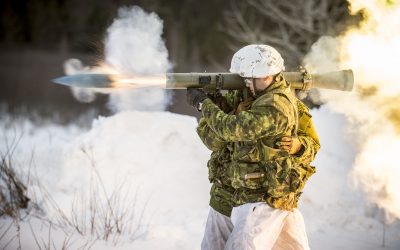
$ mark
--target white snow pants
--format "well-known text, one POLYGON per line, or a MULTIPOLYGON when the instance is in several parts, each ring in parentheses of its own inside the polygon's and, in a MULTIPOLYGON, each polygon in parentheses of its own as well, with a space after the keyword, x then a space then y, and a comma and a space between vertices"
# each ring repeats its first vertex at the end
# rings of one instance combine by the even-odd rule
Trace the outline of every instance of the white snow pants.
POLYGON ((211 208, 207 220, 204 237, 201 246, 201 250, 310 250, 306 233, 304 221, 300 212, 296 209, 292 212, 272 208, 265 203, 258 203, 249 203, 233 208, 231 218, 221 214, 211 208))

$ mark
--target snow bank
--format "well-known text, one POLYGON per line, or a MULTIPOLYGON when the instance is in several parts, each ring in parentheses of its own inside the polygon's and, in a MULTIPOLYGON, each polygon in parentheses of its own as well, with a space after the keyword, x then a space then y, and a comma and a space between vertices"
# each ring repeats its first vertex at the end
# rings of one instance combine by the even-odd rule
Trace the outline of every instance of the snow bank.
MULTIPOLYGON (((45 188, 51 191, 51 197, 66 216, 70 216, 73 203, 84 203, 92 199, 89 192, 94 182, 98 190, 96 196, 104 206, 113 192, 118 191, 123 194, 114 207, 127 207, 127 211, 135 211, 136 216, 132 218, 133 230, 123 234, 115 246, 112 240, 105 242, 101 240, 95 241, 93 249, 181 249, 199 249, 208 210, 209 186, 207 176, 206 163, 210 153, 202 144, 195 132, 196 118, 164 112, 146 112, 132 111, 120 113, 108 118, 97 118, 89 131, 74 126, 64 127, 49 125, 42 127, 35 127, 27 121, 22 120, 13 122, 2 119, 0 125, 4 137, 10 138, 16 133, 24 132, 13 157, 22 173, 27 173, 32 150, 34 150, 35 168, 31 179, 37 177, 45 188)), ((311 179, 306 187, 300 207, 305 219, 312 249, 381 249, 382 242, 383 224, 378 210, 367 205, 359 194, 353 188, 347 176, 354 159, 354 154, 350 139, 345 129, 346 120, 343 116, 331 113, 324 107, 312 113, 321 138, 322 147, 316 160, 317 172, 311 179)), ((385 249, 399 249, 400 228, 398 224, 386 225, 385 249)), ((28 223, 22 223, 21 232, 23 250, 37 248, 28 223)), ((30 221, 38 237, 47 242, 49 227, 37 220, 30 221)), ((59 211, 42 201, 44 217, 59 221, 59 211)), ((54 226, 51 235, 56 245, 61 246, 66 234, 54 226)), ((90 235, 85 238, 74 233, 72 249, 82 246, 90 235)), ((28 189, 30 194, 40 198, 38 185, 32 179, 28 189)), ((1 242, 1 248, 16 233, 12 229, 1 242)), ((90 214, 90 208, 82 205, 82 211, 77 215, 90 214)), ((14 241, 7 249, 14 249, 18 243, 14 241)), ((1 223, 7 226, 11 221, 3 219, 1 223)), ((1 150, 5 149, 5 141, 2 137, 1 150)))
MULTIPOLYGON (((2 130, 8 139, 24 131, 14 156, 16 163, 25 177, 29 170, 30 155, 34 152, 34 175, 51 194, 52 199, 67 217, 72 217, 70 213, 73 202, 83 203, 91 198, 89 191, 94 181, 98 182, 96 195, 106 203, 104 192, 110 197, 116 191, 124 192, 120 201, 111 205, 124 207, 132 205, 128 210, 134 210, 136 215, 132 222, 134 228, 140 223, 140 228, 119 241, 118 249, 125 245, 129 250, 134 246, 140 249, 153 249, 161 245, 166 249, 192 249, 200 244, 203 231, 203 226, 208 210, 208 198, 209 186, 206 165, 209 152, 202 144, 195 131, 197 123, 196 118, 164 112, 144 112, 134 111, 120 113, 112 117, 94 120, 92 130, 82 131, 73 126, 67 128, 51 125, 37 129, 27 121, 19 122, 9 127, 1 123, 2 130), (80 199, 81 195, 86 198, 80 199)), ((60 218, 59 213, 53 206, 45 205, 46 216, 56 221, 60 218)), ((23 242, 23 248, 31 249, 36 246, 28 227, 24 236, 31 240, 23 242)), ((34 184, 28 191, 28 195, 33 196, 32 189, 43 203, 44 196, 36 194, 42 191, 34 184)), ((60 230, 52 234, 60 234, 59 239, 64 240, 60 230)), ((47 230, 43 230, 42 237, 47 238, 47 230)), ((90 214, 90 208, 86 205, 86 215, 90 214)), ((35 230, 39 232, 40 223, 35 222, 37 228, 35 230)), ((6 144, 2 142, 1 149, 5 150, 6 144)), ((96 248, 102 247, 100 241, 96 248)), ((114 247, 103 245, 107 249, 114 247)))

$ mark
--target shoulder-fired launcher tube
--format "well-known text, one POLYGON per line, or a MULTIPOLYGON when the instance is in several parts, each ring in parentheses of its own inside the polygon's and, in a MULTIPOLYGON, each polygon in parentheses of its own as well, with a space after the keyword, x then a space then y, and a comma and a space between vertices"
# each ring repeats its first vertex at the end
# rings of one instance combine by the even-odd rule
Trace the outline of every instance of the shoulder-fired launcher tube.
MULTIPOLYGON (((245 89, 245 84, 242 77, 237 74, 229 73, 167 73, 167 79, 166 88, 169 89, 203 88, 211 89, 230 90, 245 89)), ((307 90, 314 88, 320 88, 346 91, 350 91, 353 89, 354 79, 352 70, 340 70, 342 71, 337 71, 320 74, 311 74, 299 72, 283 72, 284 77, 290 84, 292 89, 307 90)))

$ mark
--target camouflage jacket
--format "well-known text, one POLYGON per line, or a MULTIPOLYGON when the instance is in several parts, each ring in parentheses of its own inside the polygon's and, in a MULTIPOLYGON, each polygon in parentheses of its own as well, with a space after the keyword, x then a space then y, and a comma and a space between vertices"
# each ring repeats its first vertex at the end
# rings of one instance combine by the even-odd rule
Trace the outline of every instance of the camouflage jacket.
MULTIPOLYGON (((243 110, 236 115, 224 113, 208 99, 203 104, 203 116, 200 120, 197 132, 204 143, 212 152, 208 165, 209 171, 209 178, 212 184, 210 205, 219 212, 229 216, 233 207, 249 202, 264 201, 273 207, 289 210, 297 206, 297 201, 306 180, 314 172, 314 168, 309 165, 314 158, 319 148, 319 141, 311 120, 311 116, 304 104, 295 98, 291 93, 285 80, 280 74, 274 83, 270 86, 250 104, 248 110, 243 110), (286 152, 278 149, 273 144, 283 136, 297 134, 302 144, 302 148, 296 156, 291 156, 286 152)), ((229 104, 236 109, 240 102, 237 91, 229 93, 225 96, 229 104)))

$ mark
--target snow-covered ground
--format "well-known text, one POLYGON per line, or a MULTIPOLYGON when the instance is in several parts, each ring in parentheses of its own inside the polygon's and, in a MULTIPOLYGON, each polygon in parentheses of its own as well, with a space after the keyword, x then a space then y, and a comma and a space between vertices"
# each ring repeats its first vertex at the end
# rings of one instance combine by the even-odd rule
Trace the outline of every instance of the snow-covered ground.
MULTIPOLYGON (((96 119, 89 130, 72 125, 67 127, 49 124, 38 128, 25 119, 11 120, 9 116, 3 114, 0 122, 1 134, 0 151, 4 152, 15 136, 21 137, 13 156, 14 166, 28 185, 28 194, 39 207, 31 207, 30 213, 36 217, 29 217, 20 222, 20 236, 22 249, 39 249, 38 245, 60 249, 67 238, 69 249, 76 249, 89 242, 85 249, 93 243, 92 249, 199 249, 208 210, 209 186, 206 165, 210 152, 202 145, 195 132, 196 118, 165 112, 128 111, 119 113, 111 117, 96 119), (90 233, 91 217, 98 221, 96 232, 100 232, 106 218, 123 216, 121 234, 112 233, 107 242, 101 239, 104 235, 90 233), (70 221, 81 230, 82 236, 65 221, 70 221), (37 217, 49 219, 53 222, 52 226, 37 217), (95 204, 99 207, 96 213, 91 205, 95 204), (112 213, 106 213, 111 206, 112 213)), ((349 177, 355 153, 352 144, 351 136, 346 132, 346 121, 343 116, 331 113, 327 108, 312 111, 315 123, 320 136, 322 147, 315 162, 318 171, 311 179, 305 189, 300 206, 304 216, 312 249, 400 249, 400 224, 396 222, 384 226, 382 212, 372 205, 368 204, 353 186, 349 177), (381 247, 384 240, 385 248, 381 247)), ((18 245, 17 228, 9 218, 0 220, 0 248, 16 249, 18 245)))

